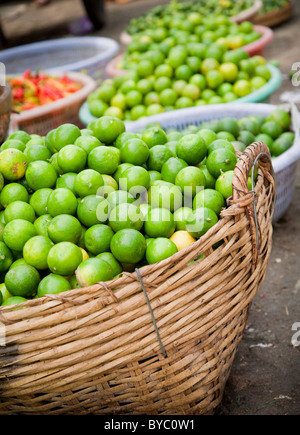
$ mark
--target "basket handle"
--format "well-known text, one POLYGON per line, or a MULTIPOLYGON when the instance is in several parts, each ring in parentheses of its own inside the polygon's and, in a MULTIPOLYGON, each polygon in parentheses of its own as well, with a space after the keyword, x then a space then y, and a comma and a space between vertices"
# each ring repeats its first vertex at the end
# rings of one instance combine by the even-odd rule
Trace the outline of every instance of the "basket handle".
POLYGON ((238 219, 237 209, 245 209, 249 220, 252 239, 252 252, 253 250, 252 264, 253 270, 255 267, 257 262, 260 249, 260 232, 255 201, 255 192, 248 189, 248 180, 251 169, 253 168, 252 175, 252 187, 254 184, 254 170, 257 163, 262 171, 267 183, 271 184, 275 197, 275 187, 274 174, 271 156, 268 146, 263 142, 254 142, 246 148, 244 152, 240 156, 235 168, 234 173, 235 175, 232 182, 233 190, 232 199, 229 199, 229 204, 233 206, 233 213, 236 214, 236 218, 238 219))

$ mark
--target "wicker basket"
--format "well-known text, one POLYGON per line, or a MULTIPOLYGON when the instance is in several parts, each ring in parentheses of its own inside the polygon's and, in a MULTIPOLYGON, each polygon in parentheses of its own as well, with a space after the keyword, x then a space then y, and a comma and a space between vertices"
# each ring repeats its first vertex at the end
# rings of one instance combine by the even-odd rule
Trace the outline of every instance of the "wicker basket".
POLYGON ((17 306, 0 308, 1 324, 6 346, 0 346, 0 414, 127 414, 194 415, 215 413, 221 400, 238 344, 242 338, 252 300, 263 282, 271 249, 272 231, 271 223, 274 206, 274 184, 270 155, 265 143, 257 142, 247 148, 236 166, 231 205, 223 211, 219 222, 197 241, 164 261, 127 273, 112 281, 31 300, 17 306), (254 192, 249 192, 247 185, 249 170, 259 161, 258 178, 254 192), (204 257, 196 260, 204 252, 204 257))
POLYGON ((288 4, 282 7, 266 13, 262 14, 258 14, 254 16, 251 20, 254 24, 267 26, 270 27, 274 27, 287 21, 291 19, 293 14, 294 5, 294 1, 290 1, 288 4))
MULTIPOLYGON (((38 134, 44 136, 51 130, 65 123, 72 123, 81 127, 83 126, 79 117, 79 109, 90 93, 94 91, 97 85, 93 78, 85 74, 74 72, 70 72, 66 74, 70 79, 82 84, 82 88, 70 95, 66 97, 44 105, 23 112, 11 114, 11 123, 10 128, 11 132, 18 130, 23 130, 31 134, 38 134)), ((50 73, 57 77, 64 75, 65 73, 50 73)))

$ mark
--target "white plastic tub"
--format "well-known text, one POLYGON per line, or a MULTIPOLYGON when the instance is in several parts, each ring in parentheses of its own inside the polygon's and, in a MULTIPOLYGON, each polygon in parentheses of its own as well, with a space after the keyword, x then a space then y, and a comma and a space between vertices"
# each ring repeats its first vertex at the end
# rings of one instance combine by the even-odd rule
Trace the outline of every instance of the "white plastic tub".
MULTIPOLYGON (((174 127, 181 130, 192 124, 199 125, 204 122, 215 119, 220 119, 224 117, 232 117, 238 119, 251 114, 258 114, 266 116, 272 112, 278 106, 269 104, 253 103, 240 103, 238 104, 224 104, 209 106, 201 106, 178 110, 157 115, 141 119, 137 121, 126 123, 126 131, 136 132, 153 122, 159 122, 163 128, 174 127)), ((297 163, 300 158, 300 116, 295 105, 281 105, 292 114, 292 128, 295 133, 295 140, 293 146, 283 154, 273 159, 273 166, 275 175, 276 189, 276 196, 275 210, 273 218, 273 222, 277 221, 284 215, 291 203, 293 198, 295 188, 297 163)))
POLYGON ((7 75, 22 74, 26 69, 34 70, 43 70, 59 72, 79 72, 88 74, 98 83, 105 75, 105 69, 108 63, 118 52, 119 48, 119 44, 111 38, 99 37, 80 36, 80 37, 61 38, 22 45, 4 50, 0 51, 0 62, 5 64, 7 75))

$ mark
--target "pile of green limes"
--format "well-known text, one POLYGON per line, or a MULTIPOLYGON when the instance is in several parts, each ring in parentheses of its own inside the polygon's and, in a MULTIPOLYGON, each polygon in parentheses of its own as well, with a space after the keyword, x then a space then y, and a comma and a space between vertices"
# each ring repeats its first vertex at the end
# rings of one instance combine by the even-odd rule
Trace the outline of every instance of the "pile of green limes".
POLYGON ((253 0, 208 0, 185 1, 181 2, 176 0, 172 0, 166 5, 159 5, 149 10, 140 16, 132 19, 126 29, 127 33, 131 35, 134 35, 149 28, 161 27, 168 26, 171 21, 176 20, 183 22, 187 20, 193 22, 197 18, 198 14, 205 16, 213 14, 231 17, 238 14, 254 5, 253 4, 253 0))
POLYGON ((203 43, 191 42, 185 45, 177 45, 169 49, 167 56, 157 48, 145 51, 136 51, 138 62, 135 67, 130 67, 126 74, 109 79, 104 80, 98 88, 88 96, 87 102, 90 113, 96 118, 105 115, 114 116, 127 121, 134 121, 143 117, 177 109, 209 104, 230 103, 253 92, 265 85, 271 78, 271 73, 264 57, 259 55, 251 57, 242 49, 229 50, 218 44, 211 44, 207 48, 203 43))
POLYGON ((104 116, 91 122, 85 130, 71 124, 64 124, 50 131, 45 137, 20 131, 13 132, 0 147, 0 302, 6 306, 28 299, 61 292, 74 288, 89 286, 97 282, 111 280, 122 272, 157 262, 169 257, 198 239, 218 222, 221 210, 226 206, 226 199, 231 196, 233 171, 238 160, 238 152, 241 148, 236 139, 246 144, 254 138, 266 140, 268 135, 274 139, 270 149, 286 148, 291 138, 289 114, 277 109, 265 121, 255 115, 241 120, 223 119, 216 125, 205 125, 182 132, 166 130, 159 126, 149 126, 139 133, 125 132, 125 123, 116 117, 104 116))

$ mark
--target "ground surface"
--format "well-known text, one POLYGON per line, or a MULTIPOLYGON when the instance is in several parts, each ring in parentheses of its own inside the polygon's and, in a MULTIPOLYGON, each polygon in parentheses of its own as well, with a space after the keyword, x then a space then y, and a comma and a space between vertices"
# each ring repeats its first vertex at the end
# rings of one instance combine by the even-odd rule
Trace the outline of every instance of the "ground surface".
MULTIPOLYGON (((295 332, 291 326, 298 321, 300 325, 300 166, 298 166, 295 194, 289 212, 274 226, 273 247, 265 281, 254 300, 251 309, 247 327, 242 341, 238 349, 226 387, 222 405, 218 413, 225 415, 300 415, 300 333, 296 344, 292 345, 292 337, 295 332)), ((70 36, 68 25, 75 20, 86 15, 80 0, 53 0, 49 5, 38 8, 26 1, 26 8, 22 2, 10 2, 9 6, 0 6, 4 31, 8 39, 8 45, 13 45, 60 36, 70 36)), ((287 74, 295 62, 300 62, 299 40, 300 2, 297 1, 293 20, 274 29, 275 37, 273 41, 265 50, 264 55, 269 60, 276 59, 280 61, 280 68, 284 75, 283 86, 271 97, 271 102, 275 104, 280 103, 283 92, 287 91, 295 93, 300 92, 300 87, 293 88, 287 74)), ((118 40, 120 33, 132 17, 138 16, 147 9, 158 4, 166 4, 166 0, 137 0, 126 4, 106 3, 107 17, 107 25, 100 31, 91 33, 111 37, 118 40)))

